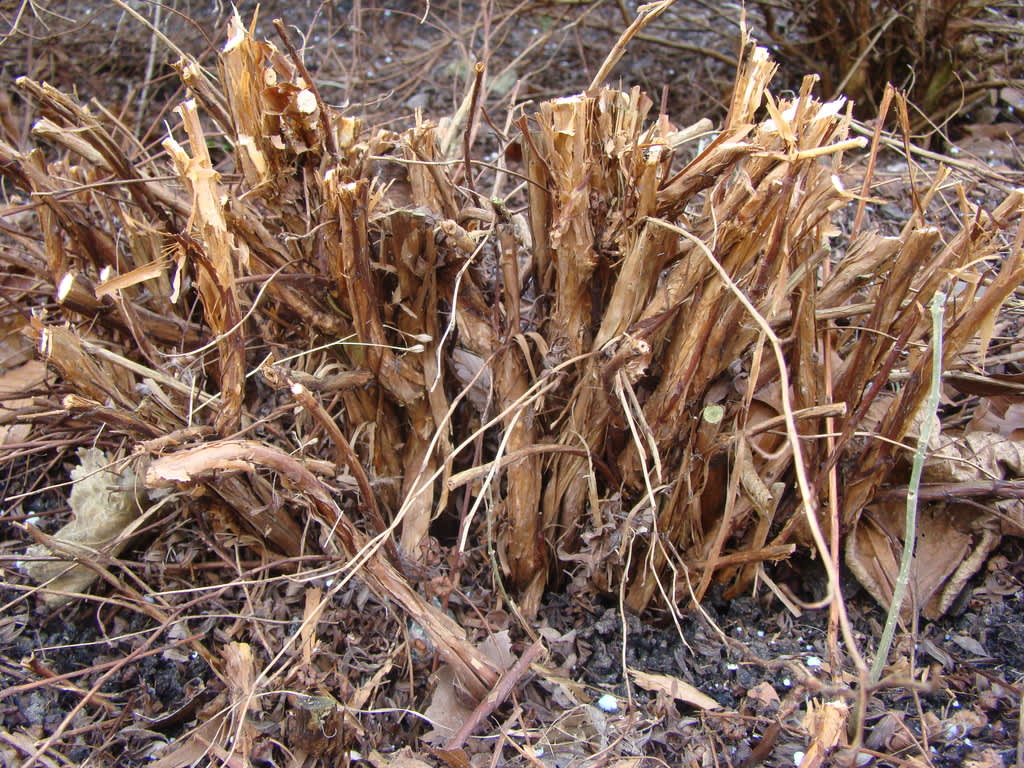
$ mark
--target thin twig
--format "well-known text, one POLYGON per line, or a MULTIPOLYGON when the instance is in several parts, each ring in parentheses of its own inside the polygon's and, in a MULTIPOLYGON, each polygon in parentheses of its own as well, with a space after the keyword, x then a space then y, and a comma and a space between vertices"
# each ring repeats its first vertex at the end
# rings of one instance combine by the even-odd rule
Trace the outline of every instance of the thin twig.
POLYGON ((467 116, 463 140, 465 179, 466 185, 470 191, 476 193, 472 172, 471 149, 476 121, 486 64, 482 61, 478 61, 474 66, 474 78, 471 93, 470 107, 467 116))

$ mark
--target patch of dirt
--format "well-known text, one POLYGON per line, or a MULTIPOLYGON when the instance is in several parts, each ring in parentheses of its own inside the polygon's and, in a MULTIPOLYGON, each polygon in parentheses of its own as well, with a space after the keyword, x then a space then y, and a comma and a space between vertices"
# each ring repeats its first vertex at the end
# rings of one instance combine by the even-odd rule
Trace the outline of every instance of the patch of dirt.
MULTIPOLYGON (((808 698, 827 689, 831 668, 827 638, 828 611, 808 611, 796 618, 769 594, 725 600, 721 587, 712 591, 700 610, 680 616, 678 628, 666 617, 623 615, 613 603, 586 606, 551 595, 543 613, 548 624, 573 640, 569 646, 554 644, 556 662, 574 658, 573 671, 591 686, 595 700, 605 691, 649 716, 656 714, 667 731, 673 722, 691 738, 657 743, 642 754, 670 759, 698 759, 710 733, 733 765, 752 765, 753 754, 769 767, 793 766, 793 755, 807 750, 807 733, 801 726, 808 698), (728 714, 700 713, 701 737, 694 739, 693 708, 668 703, 624 680, 623 667, 677 677, 717 700, 728 714), (783 729, 771 733, 772 724, 781 720, 783 729), (774 742, 765 744, 766 732, 774 742)), ((897 648, 894 677, 884 682, 869 710, 865 730, 865 745, 879 753, 896 754, 916 742, 929 745, 932 766, 948 768, 991 758, 993 749, 1008 766, 1015 761, 1018 704, 1024 673, 1024 584, 1019 580, 1020 566, 1003 568, 1004 561, 1021 555, 1019 542, 1007 542, 987 573, 967 587, 957 613, 922 627, 912 657, 919 685, 909 688, 911 647, 908 634, 897 648)), ((871 653, 885 619, 883 611, 847 577, 846 601, 861 652, 871 653)), ((801 571, 807 585, 824 590, 824 574, 811 563, 801 571)), ((901 763, 881 759, 875 765, 887 766, 901 763)))

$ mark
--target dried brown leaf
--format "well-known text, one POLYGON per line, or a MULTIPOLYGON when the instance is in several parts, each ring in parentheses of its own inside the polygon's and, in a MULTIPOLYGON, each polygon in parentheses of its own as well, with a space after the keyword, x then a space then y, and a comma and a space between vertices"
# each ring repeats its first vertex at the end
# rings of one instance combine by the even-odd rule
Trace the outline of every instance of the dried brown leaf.
POLYGON ((99 449, 91 448, 78 451, 80 464, 71 471, 72 486, 69 498, 73 519, 43 543, 27 548, 26 557, 40 559, 27 561, 23 568, 30 577, 46 586, 52 593, 44 592, 44 600, 51 608, 63 605, 73 599, 73 594, 85 591, 98 577, 97 571, 87 565, 90 559, 116 556, 128 543, 125 532, 141 511, 134 473, 130 470, 114 471, 112 458, 99 449), (87 562, 71 563, 72 557, 87 562))
POLYGON ((713 710, 723 709, 720 704, 688 683, 676 677, 668 675, 649 673, 634 669, 629 669, 630 675, 638 686, 647 690, 666 695, 700 709, 713 710))

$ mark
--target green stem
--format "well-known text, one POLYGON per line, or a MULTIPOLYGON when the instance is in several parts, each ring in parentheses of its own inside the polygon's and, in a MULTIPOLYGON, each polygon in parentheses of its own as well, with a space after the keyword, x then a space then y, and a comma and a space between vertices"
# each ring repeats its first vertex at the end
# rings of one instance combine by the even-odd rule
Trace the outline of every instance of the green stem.
POLYGON ((925 457, 934 427, 934 416, 938 407, 941 383, 943 336, 943 322, 945 294, 937 291, 930 304, 933 331, 932 336, 932 372, 929 392, 922 414, 921 427, 908 486, 903 549, 898 576, 874 663, 872 667, 870 678, 872 683, 877 683, 886 664, 904 599, 908 588, 916 538, 918 495, 925 457))

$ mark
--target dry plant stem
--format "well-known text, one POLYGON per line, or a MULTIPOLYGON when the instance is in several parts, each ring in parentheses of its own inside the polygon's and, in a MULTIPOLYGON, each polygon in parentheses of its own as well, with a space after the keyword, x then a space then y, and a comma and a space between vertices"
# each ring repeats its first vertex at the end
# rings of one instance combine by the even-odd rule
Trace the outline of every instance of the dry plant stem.
MULTIPOLYGON (((896 445, 910 427, 913 416, 921 407, 928 393, 928 355, 921 354, 912 368, 910 379, 875 431, 887 439, 867 443, 860 454, 858 475, 849 478, 844 499, 846 522, 856 518, 882 482, 896 445)), ((947 330, 944 337, 944 364, 948 365, 956 353, 974 337, 1024 279, 1024 251, 1020 248, 1024 237, 1024 228, 1018 225, 1015 242, 1001 261, 998 272, 986 287, 984 293, 963 309, 947 330)), ((962 260, 983 258, 996 252, 996 235, 1019 218, 1024 191, 1016 189, 988 217, 972 216, 965 226, 943 249, 939 256, 942 264, 959 265, 962 260)), ((928 300, 946 274, 945 270, 933 269, 930 284, 919 291, 922 301, 928 300)), ((912 263, 906 266, 916 272, 918 264, 912 263)), ((919 335, 924 336, 927 325, 919 328, 919 335)), ((923 309, 915 303, 915 313, 919 315, 923 309)), ((908 314, 907 323, 918 322, 908 314)))
POLYGON ((495 686, 477 706, 460 729, 447 744, 445 749, 452 750, 461 748, 469 737, 474 733, 484 720, 500 706, 519 682, 525 677, 534 661, 539 657, 544 650, 543 642, 539 637, 527 648, 513 666, 503 673, 495 686))
POLYGON ((902 768, 919 768, 923 762, 916 758, 912 759, 902 759, 889 753, 876 750, 861 746, 858 750, 860 754, 886 762, 891 763, 902 768))
POLYGON ((918 504, 918 494, 925 457, 934 427, 934 416, 938 407, 941 388, 944 307, 945 295, 941 292, 936 292, 930 306, 932 321, 932 368, 931 383, 927 399, 922 410, 921 429, 912 467, 907 493, 903 550, 897 579, 876 656, 872 666, 870 680, 875 684, 880 678, 888 659, 888 655, 909 583, 915 545, 918 504))
POLYGON ((219 355, 218 370, 222 409, 217 413, 215 427, 223 434, 236 431, 240 424, 245 378, 245 336, 242 330, 230 331, 240 322, 239 288, 236 281, 238 266, 238 244, 233 232, 228 227, 219 176, 214 169, 195 100, 190 98, 175 110, 180 116, 189 139, 190 154, 170 136, 162 144, 175 163, 192 196, 192 212, 189 224, 195 227, 200 239, 194 239, 189 231, 181 235, 179 246, 183 259, 186 255, 193 265, 199 294, 204 307, 205 317, 216 337, 219 355))
MULTIPOLYGON (((1016 480, 994 480, 987 482, 942 483, 921 486, 917 490, 918 500, 935 501, 949 501, 977 497, 1024 499, 1024 481, 1016 480)), ((909 492, 908 486, 890 488, 880 491, 874 498, 879 501, 904 498, 909 492)), ((1021 523, 1015 523, 1011 518, 1003 516, 1000 518, 1009 523, 1020 527, 1021 523)))
POLYGON ((160 458, 151 463, 146 473, 146 485, 156 488, 200 483, 227 470, 252 472, 261 466, 270 469, 311 504, 325 528, 323 545, 328 551, 337 550, 347 561, 340 570, 348 573, 332 588, 337 591, 357 573, 380 599, 393 600, 418 621, 434 642, 443 658, 451 664, 460 680, 474 697, 481 699, 492 689, 499 676, 493 665, 468 642, 455 622, 424 599, 378 551, 383 534, 370 541, 348 519, 337 505, 326 487, 298 460, 275 448, 252 441, 222 440, 160 458))
MULTIPOLYGON (((734 517, 736 504, 738 498, 742 474, 738 467, 731 474, 720 521, 717 527, 713 541, 707 547, 706 561, 710 564, 703 571, 695 591, 695 599, 698 603, 702 600, 711 584, 720 556, 730 532, 730 524, 734 517)), ((735 456, 735 464, 743 465, 745 457, 749 460, 749 443, 744 440, 739 440, 736 445, 735 456)))
MULTIPOLYGON (((916 314, 912 322, 908 322, 875 375, 867 392, 862 398, 858 407, 847 421, 842 432, 816 478, 814 487, 817 487, 841 458, 845 447, 855 434, 858 425, 866 415, 871 404, 890 380, 890 372, 902 355, 908 343, 917 319, 916 314)), ((792 527, 787 525, 778 537, 778 541, 787 541, 792 527)))
POLYGON ((152 8, 153 18, 152 27, 154 32, 151 36, 144 77, 138 100, 138 119, 134 133, 136 140, 140 137, 144 123, 143 118, 148 101, 149 90, 153 80, 153 74, 155 70, 158 38, 154 31, 160 28, 161 20, 161 15, 164 7, 162 3, 154 3, 152 8))
POLYGON ((871 140, 871 147, 868 158, 868 164, 866 168, 854 219, 854 223, 850 235, 852 241, 859 233, 861 228, 876 164, 880 141, 884 124, 895 90, 891 84, 887 84, 884 92, 877 119, 874 134, 871 140))
POLYGON ((914 173, 914 164, 908 161, 911 155, 911 145, 910 140, 911 130, 907 102, 907 98, 900 93, 896 101, 897 107, 897 114, 900 122, 904 153, 908 160, 907 166, 908 184, 913 204, 913 214, 911 218, 904 226, 904 232, 910 232, 913 224, 923 225, 925 212, 920 196, 914 173))
POLYGON ((190 59, 190 57, 175 44, 155 25, 128 4, 122 0, 111 0, 111 2, 130 15, 143 26, 151 30, 154 36, 167 46, 172 52, 181 59, 190 59))
MULTIPOLYGON (((143 377, 152 379, 156 382, 189 397, 196 399, 203 405, 208 405, 217 400, 219 396, 213 396, 163 373, 144 366, 94 343, 82 339, 81 344, 83 349, 99 358, 109 361, 143 377)), ((51 333, 54 329, 48 329, 51 333)))
MULTIPOLYGON (((1006 192, 1008 188, 1019 184, 1019 173, 1016 179, 1011 175, 1007 175, 990 168, 987 164, 974 162, 953 157, 919 147, 913 144, 907 145, 900 139, 882 132, 880 136, 880 143, 891 149, 904 153, 908 160, 912 155, 927 159, 961 171, 970 176, 980 177, 1000 187, 1002 191, 1006 192)), ((878 130, 873 130, 861 124, 855 122, 850 125, 852 131, 866 137, 873 137, 878 130)))
MULTIPOLYGON (((817 406, 813 406, 793 411, 793 416, 795 420, 824 418, 828 419, 845 416, 847 412, 846 403, 831 403, 817 406)), ((730 435, 725 439, 730 443, 742 439, 748 439, 785 425, 785 415, 776 416, 746 427, 741 433, 730 435)))
MULTIPOLYGON (((336 464, 339 469, 345 466, 352 472, 364 501, 366 511, 371 523, 379 534, 385 534, 387 527, 371 484, 355 452, 339 427, 317 399, 313 397, 309 390, 301 384, 293 383, 290 388, 292 395, 317 421, 328 434, 336 447, 337 455, 336 464)), ((388 537, 385 544, 389 555, 397 564, 398 560, 393 538, 388 537)))
POLYGON ((735 68, 738 62, 736 57, 713 48, 649 34, 636 34, 635 39, 663 46, 667 48, 693 53, 705 58, 715 60, 731 68, 735 68))
POLYGON ((661 2, 653 3, 640 7, 638 15, 622 34, 609 52, 590 85, 590 91, 598 88, 606 79, 614 67, 621 59, 630 40, 645 27, 663 13, 674 4, 675 0, 662 0, 661 2))
MULTIPOLYGON (((836 99, 843 95, 850 80, 857 75, 867 57, 875 47, 878 41, 887 28, 901 16, 893 10, 889 15, 878 27, 870 41, 866 44, 857 59, 848 67, 845 75, 842 80, 833 91, 831 99, 836 99)), ((887 82, 887 90, 892 86, 887 82)))
POLYGON ((833 566, 833 560, 817 519, 816 505, 808 481, 802 457, 802 451, 790 401, 790 387, 785 358, 780 341, 769 325, 734 282, 726 271, 703 242, 691 233, 664 220, 653 218, 652 221, 676 233, 690 241, 699 249, 771 343, 777 361, 783 414, 786 420, 786 436, 793 454, 793 464, 807 522, 826 568, 829 584, 829 595, 827 600, 835 602, 839 607, 839 620, 848 649, 860 673, 866 672, 866 665, 857 647, 841 593, 838 572, 833 566))
MULTIPOLYGON (((321 118, 324 122, 324 141, 326 149, 334 160, 338 161, 338 149, 331 118, 332 112, 323 100, 316 84, 291 40, 286 28, 281 19, 277 18, 273 20, 274 27, 286 48, 292 61, 303 79, 306 87, 313 93, 321 118)), ((359 41, 359 34, 354 38, 359 41)))
POLYGON ((471 149, 476 122, 486 63, 481 61, 474 64, 474 79, 472 87, 469 111, 467 115, 463 138, 465 184, 471 192, 476 193, 472 172, 471 149))
MULTIPOLYGON (((369 135, 325 105, 294 111, 296 93, 309 108, 313 91, 294 50, 278 53, 239 32, 224 58, 225 88, 187 74, 207 117, 220 124, 236 158, 208 168, 193 147, 185 158, 213 182, 182 173, 194 195, 158 184, 161 156, 146 161, 152 179, 135 178, 79 114, 35 135, 81 158, 88 174, 127 176, 119 190, 142 225, 124 229, 147 249, 121 248, 107 190, 26 156, 0 157, 4 173, 27 183, 44 203, 39 222, 46 241, 26 255, 69 276, 66 308, 89 313, 90 341, 54 329, 53 343, 65 346, 74 424, 88 418, 148 437, 192 420, 213 422, 215 407, 189 411, 196 398, 212 405, 230 399, 198 376, 196 390, 159 370, 214 373, 230 361, 225 345, 247 327, 254 351, 270 348, 326 375, 281 373, 331 446, 337 464, 351 467, 362 519, 344 518, 329 480, 335 467, 314 458, 183 451, 175 457, 216 459, 179 483, 205 484, 273 550, 330 552, 339 589, 356 577, 424 626, 480 696, 498 696, 497 676, 473 670, 473 647, 391 567, 396 530, 407 554, 427 535, 450 487, 479 481, 478 506, 465 510, 458 542, 485 526, 492 576, 503 593, 495 538, 526 578, 547 571, 531 557, 542 548, 561 557, 559 530, 587 533, 619 520, 612 493, 630 506, 618 562, 600 564, 603 589, 629 603, 630 579, 652 578, 672 611, 684 564, 702 570, 701 585, 723 568, 756 573, 755 563, 792 553, 795 545, 768 541, 769 525, 808 522, 829 574, 830 651, 849 635, 836 574, 835 459, 850 454, 848 431, 830 447, 828 414, 847 406, 856 413, 835 431, 853 430, 907 348, 919 405, 927 382, 926 324, 906 291, 884 290, 887 259, 915 268, 924 305, 941 279, 922 274, 935 244, 923 235, 891 250, 862 235, 830 279, 822 267, 828 214, 857 198, 834 183, 815 157, 847 147, 846 124, 827 109, 808 123, 809 91, 785 111, 764 95, 771 65, 752 54, 739 79, 729 127, 716 143, 669 179, 681 135, 658 123, 644 130, 647 97, 604 90, 548 106, 523 141, 533 239, 528 272, 519 274, 523 241, 504 213, 460 212, 454 178, 483 167, 470 158, 491 73, 467 90, 448 165, 440 163, 435 130, 424 125, 398 139, 369 135), (219 252, 226 268, 187 319, 203 317, 210 345, 180 344, 169 321, 181 307, 135 287, 171 255, 214 263, 219 252), (749 386, 729 429, 688 421, 735 359, 749 372, 749 386), (666 408, 638 404, 637 376, 657 378, 666 368, 645 365, 684 332, 673 375, 663 375, 666 408), (857 375, 838 374, 835 394, 821 380, 820 352, 833 342, 838 360, 859 338, 867 351, 843 360, 857 375), (151 336, 150 367, 99 350, 127 333, 151 336), (724 485, 705 471, 709 455, 736 469, 725 515, 699 528, 722 511, 718 496, 699 491, 724 485), (139 379, 174 409, 156 423, 135 412, 139 379), (123 252, 136 262, 118 261, 119 296, 94 297, 99 268, 123 252), (773 394, 763 421, 745 419, 764 382, 782 387, 782 408, 773 394), (377 168, 404 161, 408 184, 378 187, 377 168), (479 360, 452 380, 446 353, 459 345, 479 360), (793 465, 801 485, 781 509, 774 487, 793 465), (536 497, 520 473, 527 466, 536 480, 563 478, 557 492, 536 497), (868 323, 833 332, 817 321, 871 311, 868 323), (635 542, 649 547, 647 557, 632 549, 637 514, 664 512, 635 542), (215 216, 198 215, 200 193, 221 200, 227 241, 215 216), (737 552, 726 547, 744 520, 764 527, 737 552), (216 292, 233 292, 240 312, 217 319, 216 292), (355 451, 337 414, 369 431, 355 451), (268 61, 278 74, 277 108, 265 100, 268 61), (467 402, 459 387, 491 390, 490 406, 467 402), (83 373, 86 363, 114 383, 102 390, 83 373), (774 114, 770 129, 755 116, 766 97, 774 114), (885 311, 853 303, 877 292, 885 311), (823 507, 826 480, 833 519, 829 538, 823 507), (664 228, 655 216, 683 225, 691 236, 664 228), (172 313, 165 328, 155 323, 160 309, 172 313), (226 187, 211 174, 235 171, 226 187), (164 358, 164 345, 190 357, 164 358), (820 473, 808 488, 806 466, 820 473), (146 188, 133 207, 127 195, 146 188)), ((280 651, 256 628, 272 660, 245 691, 263 696, 292 672, 295 649, 315 635, 313 611, 280 651)), ((965 234, 940 262, 950 272, 989 255, 965 234)), ((270 435, 263 444, 285 437, 290 406, 256 420, 270 435)), ((974 331, 967 321, 947 332, 948 357, 974 331)), ((972 213, 982 246, 1000 234, 982 212, 972 213)), ((249 381, 245 406, 254 408, 261 389, 249 381)), ((563 551, 587 555, 583 537, 563 551)), ((624 22, 637 26, 657 3, 624 22)), ((153 439, 150 450, 181 450, 153 439)), ((191 263, 201 281, 211 268, 191 263)), ((652 597, 637 588, 637 608, 652 597)), ((1007 293, 996 281, 991 302, 1007 293)))
MULTIPOLYGON (((829 516, 829 542, 833 559, 833 568, 838 572, 840 565, 840 522, 841 516, 839 504, 838 473, 834 465, 827 473, 829 516)), ((841 658, 838 639, 839 622, 838 606, 833 603, 829 608, 829 619, 827 629, 827 643, 832 669, 841 669, 841 658)), ((832 356, 832 334, 826 331, 824 343, 825 398, 830 401, 834 399, 832 356)), ((826 437, 825 442, 826 457, 834 450, 835 438, 835 420, 828 416, 825 420, 826 437)), ((826 259, 825 276, 829 273, 829 265, 826 259)))
MULTIPOLYGON (((549 372, 549 376, 540 378, 532 384, 530 389, 500 412, 478 427, 460 443, 452 448, 451 456, 455 456, 468 447, 475 444, 476 440, 490 429, 501 423, 505 418, 525 407, 528 402, 539 399, 559 384, 557 373, 573 366, 589 355, 562 362, 549 372)), ((458 405, 468 394, 468 387, 451 401, 448 411, 431 440, 430 450, 435 450, 441 434, 441 428, 449 423, 458 405)), ((389 529, 393 530, 405 515, 408 506, 414 500, 410 494, 404 501, 389 529)), ((444 468, 437 468, 428 478, 431 484, 444 474, 444 468)), ((424 483, 413 495, 425 493, 430 486, 424 483)), ((421 464, 421 471, 426 471, 426 464, 421 464)), ((479 377, 483 371, 482 367, 476 376, 479 377)))
POLYGON ((587 450, 567 445, 539 443, 511 454, 507 454, 498 459, 485 463, 475 462, 471 468, 452 474, 447 481, 448 490, 455 490, 488 474, 496 461, 499 465, 499 470, 503 470, 509 465, 533 455, 551 453, 559 453, 572 455, 590 459, 607 482, 615 482, 616 477, 609 467, 598 458, 591 455, 587 450))

